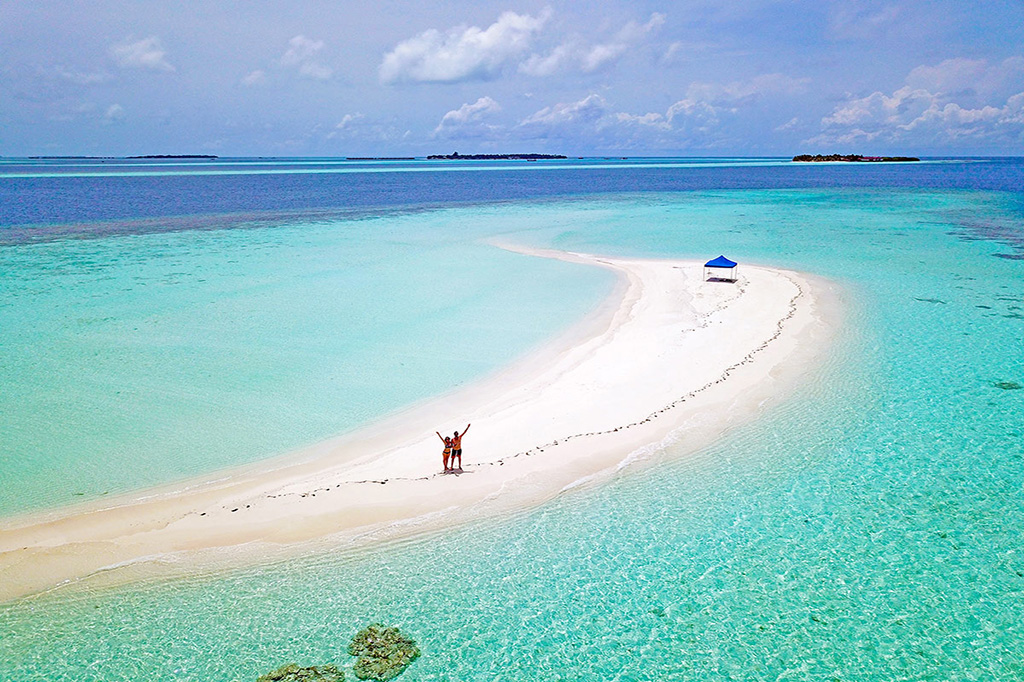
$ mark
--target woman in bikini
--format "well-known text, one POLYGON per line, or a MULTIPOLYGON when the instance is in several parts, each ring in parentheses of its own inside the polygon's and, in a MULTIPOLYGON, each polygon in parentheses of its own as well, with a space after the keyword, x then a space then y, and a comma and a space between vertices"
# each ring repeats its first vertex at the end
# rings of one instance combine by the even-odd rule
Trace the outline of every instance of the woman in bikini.
POLYGON ((444 472, 450 472, 449 464, 449 460, 452 450, 451 438, 447 437, 442 437, 439 432, 435 432, 442 441, 444 445, 443 456, 443 460, 444 472))

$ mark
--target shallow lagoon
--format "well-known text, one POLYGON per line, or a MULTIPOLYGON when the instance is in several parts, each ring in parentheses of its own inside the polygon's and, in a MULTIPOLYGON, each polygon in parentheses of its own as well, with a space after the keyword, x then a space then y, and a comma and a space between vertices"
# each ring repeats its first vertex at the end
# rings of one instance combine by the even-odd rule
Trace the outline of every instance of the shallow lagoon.
MULTIPOLYGON (((399 624, 416 637, 424 654, 401 679, 845 679, 1024 679, 1019 604, 1024 578, 1018 540, 1024 530, 1023 390, 998 387, 998 382, 1024 382, 1023 262, 1014 258, 1024 237, 1019 195, 994 192, 846 188, 628 194, 468 207, 405 215, 407 234, 442 234, 458 225, 482 225, 480 232, 452 234, 453 248, 489 249, 475 241, 494 234, 536 245, 628 255, 719 255, 806 270, 837 280, 845 289, 849 321, 832 357, 801 393, 694 457, 676 461, 667 452, 601 486, 576 489, 541 509, 355 555, 344 552, 229 574, 111 588, 64 590, 0 607, 0 680, 122 679, 247 680, 286 661, 347 663, 343 648, 356 629, 375 619, 399 624)), ((538 291, 532 305, 577 315, 599 298, 607 282, 570 268, 560 289, 538 291)), ((508 357, 527 348, 533 339, 509 345, 508 357)), ((408 254, 433 247, 422 240, 408 254)))
POLYGON ((86 239, 7 247, 0 260, 7 275, 0 301, 0 325, 7 329, 0 410, 8 427, 6 482, 0 492, 0 514, 57 505, 156 484, 277 455, 337 435, 411 403, 451 389, 512 360, 585 314, 607 294, 613 284, 606 274, 543 259, 530 259, 465 239, 473 230, 448 227, 447 216, 423 214, 415 217, 289 225, 276 228, 178 232, 86 239), (554 299, 551 288, 566 293, 554 299))

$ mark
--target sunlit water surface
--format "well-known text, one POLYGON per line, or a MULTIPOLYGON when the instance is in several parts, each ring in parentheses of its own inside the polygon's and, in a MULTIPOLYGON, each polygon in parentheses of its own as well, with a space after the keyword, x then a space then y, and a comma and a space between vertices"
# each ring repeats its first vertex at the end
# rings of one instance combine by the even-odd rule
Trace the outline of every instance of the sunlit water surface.
POLYGON ((4 270, 4 509, 59 504, 74 491, 96 496, 110 479, 121 489, 252 459, 337 432, 497 368, 592 309, 612 285, 600 272, 500 252, 486 238, 617 255, 707 257, 719 255, 813 272, 841 284, 846 318, 835 348, 797 394, 698 454, 677 459, 669 450, 601 485, 577 489, 540 508, 357 554, 341 552, 218 575, 106 588, 64 589, 0 607, 0 680, 248 680, 286 661, 351 663, 344 649, 357 628, 376 620, 400 625, 417 639, 424 655, 401 678, 407 680, 1024 680, 1024 554, 1024 389, 1024 224, 1020 195, 1004 191, 885 188, 728 189, 608 194, 383 214, 372 219, 288 222, 243 230, 161 232, 13 245, 0 252, 4 270), (114 474, 133 458, 144 458, 147 473, 114 474))

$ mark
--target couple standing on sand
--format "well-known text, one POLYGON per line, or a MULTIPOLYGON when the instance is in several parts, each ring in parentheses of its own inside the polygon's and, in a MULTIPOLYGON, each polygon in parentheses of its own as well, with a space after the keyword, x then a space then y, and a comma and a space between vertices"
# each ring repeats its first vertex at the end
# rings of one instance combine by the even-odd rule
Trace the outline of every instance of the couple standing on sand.
POLYGON ((456 457, 458 460, 458 471, 462 471, 462 463, 461 459, 462 453, 461 440, 472 424, 467 424, 467 428, 460 434, 457 430, 452 437, 442 437, 439 432, 435 432, 444 443, 443 458, 444 472, 448 473, 456 470, 455 463, 456 457))

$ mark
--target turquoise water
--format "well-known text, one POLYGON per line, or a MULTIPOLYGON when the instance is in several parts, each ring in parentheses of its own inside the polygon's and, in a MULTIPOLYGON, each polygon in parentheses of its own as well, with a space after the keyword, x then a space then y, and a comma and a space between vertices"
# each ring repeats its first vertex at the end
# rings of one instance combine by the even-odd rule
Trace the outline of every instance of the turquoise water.
POLYGON ((343 222, 304 223, 267 228, 150 234, 14 246, 0 250, 0 329, 5 329, 0 370, 4 485, 0 487, 0 514, 90 499, 269 457, 342 433, 413 402, 450 389, 510 362, 591 310, 611 290, 612 279, 602 271, 509 253, 479 242, 480 226, 461 217, 437 213, 343 222))
MULTIPOLYGON (((885 189, 721 190, 717 191, 622 195, 450 209, 405 216, 407 234, 451 235, 449 249, 466 248, 486 266, 502 257, 476 244, 466 247, 460 225, 480 225, 474 239, 493 234, 535 245, 627 255, 725 256, 804 270, 834 279, 843 289, 848 319, 829 359, 797 395, 689 459, 662 452, 651 466, 626 471, 607 485, 576 490, 541 508, 356 555, 338 553, 214 576, 144 583, 121 588, 61 590, 0 607, 0 680, 250 680, 285 661, 348 663, 344 646, 358 628, 376 619, 401 625, 417 639, 424 653, 402 680, 1024 680, 1024 620, 1020 617, 1024 580, 1024 419, 1024 345, 1024 261, 1014 258, 1024 240, 1020 196, 998 192, 885 189)), ((560 313, 585 310, 608 282, 569 268, 557 290, 540 285, 530 304, 560 313)), ((517 260, 509 269, 550 266, 517 260)), ((425 239, 409 255, 431 248, 425 239)), ((449 368, 456 355, 436 359, 449 368)))

